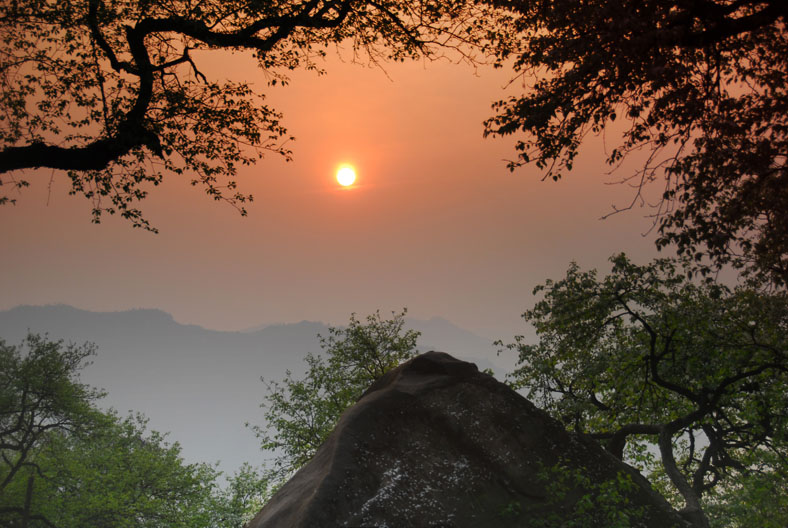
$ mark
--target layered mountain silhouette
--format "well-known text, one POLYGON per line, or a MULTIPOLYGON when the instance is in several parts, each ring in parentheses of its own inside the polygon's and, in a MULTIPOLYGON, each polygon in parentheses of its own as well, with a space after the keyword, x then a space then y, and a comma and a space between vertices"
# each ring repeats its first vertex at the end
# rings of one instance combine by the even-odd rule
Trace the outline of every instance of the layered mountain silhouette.
POLYGON ((561 425, 511 389, 477 370, 476 366, 442 353, 430 352, 417 357, 384 375, 348 410, 313 459, 293 476, 248 524, 246 528, 378 527, 416 528, 439 527, 465 527, 536 528, 630 526, 669 528, 686 525, 638 472, 608 454, 594 442, 567 432, 561 425))
MULTIPOLYGON (((123 414, 130 410, 141 412, 150 418, 150 428, 170 433, 169 440, 181 442, 187 461, 222 462, 221 468, 230 472, 246 461, 255 464, 264 460, 258 441, 243 423, 263 423, 259 406, 266 391, 259 377, 269 380, 281 379, 289 369, 296 375, 303 371, 305 354, 320 352, 318 334, 327 335, 329 329, 324 323, 303 321, 298 323, 261 326, 250 331, 224 332, 178 323, 167 312, 146 309, 111 312, 91 312, 64 305, 49 306, 22 306, 0 312, 0 338, 11 344, 18 344, 28 332, 47 333, 51 338, 79 344, 89 341, 97 344, 98 350, 92 364, 83 371, 82 381, 108 391, 102 406, 113 407, 123 414)), ((477 362, 482 367, 497 367, 492 362, 498 360, 491 342, 438 318, 426 321, 408 320, 409 327, 422 332, 421 349, 434 348, 448 350, 477 362)))

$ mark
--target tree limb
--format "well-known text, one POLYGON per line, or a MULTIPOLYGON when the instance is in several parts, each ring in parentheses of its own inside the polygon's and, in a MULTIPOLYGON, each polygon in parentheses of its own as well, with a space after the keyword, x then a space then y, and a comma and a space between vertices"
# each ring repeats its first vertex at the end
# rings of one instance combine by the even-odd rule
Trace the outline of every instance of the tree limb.
POLYGON ((628 437, 632 435, 659 435, 662 429, 662 425, 650 424, 627 424, 616 431, 611 433, 594 433, 589 436, 598 439, 607 439, 605 449, 621 461, 623 458, 623 453, 626 443, 628 437))
POLYGON ((153 72, 185 62, 191 62, 186 49, 182 58, 157 66, 151 63, 145 39, 153 33, 177 33, 215 47, 242 47, 267 52, 299 27, 328 29, 338 27, 350 12, 352 2, 328 3, 315 13, 311 12, 319 3, 315 0, 308 2, 298 14, 263 18, 233 32, 218 32, 211 29, 202 21, 176 16, 164 18, 146 18, 137 22, 134 27, 126 26, 126 38, 134 64, 119 60, 100 31, 98 18, 99 0, 90 0, 88 18, 91 37, 107 56, 113 69, 133 74, 139 79, 136 99, 111 136, 97 139, 81 147, 63 147, 37 142, 22 146, 7 147, 0 152, 0 173, 21 169, 43 167, 65 170, 88 171, 102 170, 135 149, 145 147, 158 157, 164 156, 159 137, 146 126, 145 119, 153 93, 153 72), (263 39, 255 35, 261 31, 277 27, 276 31, 263 39))

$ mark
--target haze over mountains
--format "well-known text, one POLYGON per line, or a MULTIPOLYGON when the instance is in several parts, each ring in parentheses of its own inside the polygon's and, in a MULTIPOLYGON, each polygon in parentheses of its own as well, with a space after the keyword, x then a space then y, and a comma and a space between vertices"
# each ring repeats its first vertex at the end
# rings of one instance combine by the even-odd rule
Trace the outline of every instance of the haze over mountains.
MULTIPOLYGON (((114 408, 123 414, 131 410, 142 413, 150 419, 150 428, 170 433, 169 440, 182 443, 184 457, 190 462, 220 462, 221 469, 231 473, 244 462, 259 464, 265 457, 251 431, 244 426, 245 422, 262 423, 262 413, 259 406, 266 391, 260 376, 269 380, 282 379, 287 369, 297 374, 303 371, 303 357, 309 352, 320 353, 318 334, 327 335, 329 329, 324 323, 306 321, 257 327, 243 332, 218 331, 177 323, 167 312, 151 309, 140 309, 117 312, 91 312, 64 305, 20 306, 0 313, 0 338, 11 344, 19 344, 28 332, 47 333, 50 338, 76 343, 93 342, 99 347, 93 363, 83 371, 82 381, 109 392, 100 405, 114 408)), ((499 357, 491 341, 460 328, 441 318, 427 320, 407 320, 408 327, 421 332, 419 350, 440 350, 476 363, 480 369, 492 368, 500 378, 512 365, 511 358, 499 357)))

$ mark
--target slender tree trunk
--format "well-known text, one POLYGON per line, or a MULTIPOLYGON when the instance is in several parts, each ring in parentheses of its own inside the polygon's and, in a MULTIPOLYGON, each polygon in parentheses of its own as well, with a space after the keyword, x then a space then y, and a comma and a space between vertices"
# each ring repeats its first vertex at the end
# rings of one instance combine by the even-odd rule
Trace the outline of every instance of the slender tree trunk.
POLYGON ((33 491, 34 479, 34 475, 30 475, 28 479, 25 497, 25 501, 23 510, 22 517, 21 528, 28 528, 30 515, 30 511, 32 499, 33 491))
POLYGON ((662 462, 666 473, 685 500, 685 506, 679 513, 696 528, 710 528, 708 520, 701 506, 700 499, 698 495, 678 468, 674 457, 672 441, 673 432, 670 428, 665 428, 660 432, 658 441, 662 462))

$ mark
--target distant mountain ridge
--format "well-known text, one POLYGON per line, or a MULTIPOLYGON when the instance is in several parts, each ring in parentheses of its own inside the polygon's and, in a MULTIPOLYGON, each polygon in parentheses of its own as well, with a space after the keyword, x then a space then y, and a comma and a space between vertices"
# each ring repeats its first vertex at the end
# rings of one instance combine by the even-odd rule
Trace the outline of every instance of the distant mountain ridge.
MULTIPOLYGON (((259 463, 264 456, 253 433, 244 427, 244 422, 261 423, 262 415, 259 405, 265 393, 260 377, 273 380, 282 378, 288 369, 296 374, 303 372, 303 357, 309 352, 320 353, 318 334, 328 335, 328 326, 320 322, 306 321, 261 326, 251 331, 219 331, 177 322, 169 313, 156 309, 135 309, 111 312, 93 312, 66 305, 26 306, 0 311, 0 338, 11 344, 19 344, 28 332, 47 334, 52 338, 76 343, 93 342, 98 346, 97 356, 83 374, 82 381, 109 391, 103 404, 124 413, 130 410, 141 412, 149 418, 151 428, 171 434, 170 439, 181 443, 188 461, 222 462, 221 467, 231 472, 243 462, 259 463)), ((437 317, 426 321, 407 319, 407 326, 422 333, 419 350, 438 349, 475 362, 480 368, 491 368, 503 373, 490 341, 437 317)))

